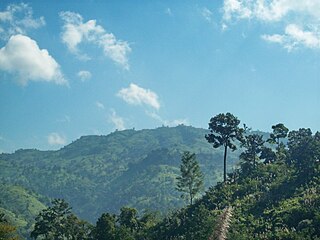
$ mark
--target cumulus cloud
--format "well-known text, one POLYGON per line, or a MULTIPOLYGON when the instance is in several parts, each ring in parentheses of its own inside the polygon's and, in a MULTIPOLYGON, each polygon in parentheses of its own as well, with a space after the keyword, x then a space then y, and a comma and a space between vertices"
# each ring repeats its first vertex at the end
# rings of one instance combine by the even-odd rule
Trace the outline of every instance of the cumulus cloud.
POLYGON ((30 81, 40 81, 53 82, 57 84, 63 85, 67 85, 68 83, 61 72, 59 64, 55 60, 48 52, 46 49, 40 49, 36 41, 26 36, 18 34, 11 37, 5 46, 0 49, 0 69, 11 74, 15 74, 20 84, 25 85, 30 81))
POLYGON ((117 114, 114 109, 111 109, 111 113, 109 117, 109 119, 114 125, 117 130, 123 130, 127 129, 125 127, 125 123, 123 118, 117 115, 117 114))
POLYGON ((90 71, 88 71, 82 70, 78 72, 77 75, 80 79, 82 82, 86 81, 90 79, 91 79, 92 75, 90 71))
POLYGON ((48 139, 48 143, 51 145, 64 145, 66 144, 66 140, 65 136, 63 136, 55 132, 54 132, 50 134, 49 134, 47 138, 48 139))
POLYGON ((265 41, 279 44, 290 51, 294 48, 302 46, 313 49, 320 49, 320 1, 308 0, 300 1, 302 0, 224 0, 223 11, 224 24, 231 22, 233 20, 238 20, 245 19, 256 20, 265 23, 276 23, 283 27, 283 32, 271 34, 264 34, 261 36, 265 41))
POLYGON ((18 4, 12 4, 8 5, 4 11, 0 11, 0 38, 4 39, 8 39, 10 36, 18 34, 26 34, 28 30, 36 29, 45 25, 44 17, 37 18, 33 18, 33 12, 31 7, 24 3, 18 4))
POLYGON ((72 12, 66 11, 68 12, 61 12, 60 16, 64 23, 63 28, 62 36, 62 40, 67 46, 70 51, 75 54, 83 58, 88 59, 89 57, 84 54, 80 54, 79 45, 82 43, 89 43, 102 49, 105 56, 109 57, 111 60, 120 65, 125 69, 129 69, 128 55, 131 51, 129 44, 125 41, 119 40, 111 33, 106 32, 104 28, 96 23, 96 20, 91 20, 84 22, 83 18, 80 14, 72 12))
POLYGON ((104 104, 98 101, 97 100, 96 105, 97 107, 101 109, 105 109, 105 108, 104 104))
POLYGON ((125 101, 130 104, 135 105, 146 105, 158 110, 160 107, 160 105, 157 94, 149 89, 145 89, 135 84, 131 83, 129 87, 121 89, 118 93, 117 96, 122 98, 125 101))

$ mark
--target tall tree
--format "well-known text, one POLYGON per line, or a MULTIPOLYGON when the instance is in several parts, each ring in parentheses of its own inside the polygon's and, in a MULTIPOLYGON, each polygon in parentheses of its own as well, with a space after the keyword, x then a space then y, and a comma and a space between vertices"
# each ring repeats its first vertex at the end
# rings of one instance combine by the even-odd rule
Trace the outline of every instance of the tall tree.
POLYGON ((240 121, 239 119, 230 113, 223 114, 222 113, 210 119, 209 125, 210 133, 205 136, 205 137, 210 144, 211 142, 214 148, 218 148, 223 145, 224 149, 224 183, 227 179, 226 167, 227 169, 227 151, 229 147, 233 151, 237 149, 235 144, 232 143, 236 140, 243 142, 243 135, 244 129, 239 127, 240 121))
MULTIPOLYGON (((177 185, 176 189, 181 192, 185 193, 188 198, 189 198, 191 206, 192 204, 194 199, 197 194, 202 190, 203 190, 203 184, 204 178, 197 160, 196 159, 196 155, 187 151, 183 153, 181 160, 182 162, 180 166, 180 173, 181 175, 177 177, 177 185)), ((184 194, 181 196, 185 196, 184 194)))

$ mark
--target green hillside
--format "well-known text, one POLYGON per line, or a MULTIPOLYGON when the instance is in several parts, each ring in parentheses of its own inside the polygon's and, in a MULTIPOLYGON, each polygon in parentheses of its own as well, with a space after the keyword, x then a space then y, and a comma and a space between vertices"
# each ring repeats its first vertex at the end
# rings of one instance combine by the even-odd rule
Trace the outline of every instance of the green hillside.
POLYGON ((29 235, 35 221, 35 217, 40 211, 46 207, 44 203, 49 203, 50 201, 46 198, 38 195, 18 186, 14 186, 2 184, 0 184, 0 197, 1 195, 0 204, 0 213, 3 213, 8 221, 14 226, 16 226, 19 234, 25 236, 29 235))
MULTIPOLYGON (((121 207, 125 205, 136 207, 140 211, 144 209, 159 210, 163 212, 180 207, 184 204, 175 188, 176 177, 179 171, 181 153, 186 150, 196 153, 201 167, 206 177, 205 182, 206 187, 212 186, 221 176, 223 154, 221 149, 214 149, 207 142, 204 137, 208 132, 207 130, 181 125, 173 128, 165 127, 149 130, 133 130, 117 131, 106 136, 85 136, 57 151, 19 150, 12 154, 0 154, 0 161, 1 174, 0 179, 3 183, 18 185, 50 198, 62 198, 68 201, 79 216, 90 221, 95 221, 101 212, 118 212, 121 207)), ((229 167, 233 166, 238 159, 239 151, 229 154, 229 167)))
MULTIPOLYGON (((313 134, 311 130, 303 128, 290 131, 282 124, 276 124, 267 142, 263 140, 263 136, 255 133, 249 133, 242 138, 242 151, 239 157, 240 161, 237 168, 228 174, 224 182, 220 182, 208 188, 204 194, 194 202, 172 211, 163 216, 151 211, 139 211, 131 207, 123 207, 128 204, 125 199, 116 196, 122 206, 117 214, 110 212, 102 211, 97 219, 91 225, 80 220, 70 210, 68 203, 61 199, 54 200, 50 205, 39 214, 34 228, 31 233, 35 239, 64 239, 127 240, 174 240, 181 239, 190 240, 241 239, 292 240, 320 240, 320 132, 313 134), (276 147, 269 148, 270 144, 276 147)), ((138 204, 154 206, 154 202, 160 197, 165 204, 170 202, 172 197, 171 193, 156 195, 162 190, 149 193, 144 193, 143 188, 152 191, 153 180, 162 179, 157 182, 158 188, 171 189, 165 186, 171 184, 170 177, 174 176, 174 167, 169 165, 176 157, 179 151, 167 150, 152 151, 141 163, 128 164, 128 171, 115 181, 110 191, 114 191, 119 188, 126 194, 136 193, 135 202, 139 208, 138 204), (154 166, 151 156, 158 160, 154 166), (165 178, 160 176, 165 173, 165 178), (142 193, 147 194, 144 198, 142 193)))

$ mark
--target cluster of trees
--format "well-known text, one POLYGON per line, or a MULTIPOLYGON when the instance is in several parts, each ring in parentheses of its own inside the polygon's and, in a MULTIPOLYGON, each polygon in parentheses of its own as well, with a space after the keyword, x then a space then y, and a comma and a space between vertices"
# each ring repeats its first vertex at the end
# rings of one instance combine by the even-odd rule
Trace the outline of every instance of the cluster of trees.
POLYGON ((57 240, 61 239, 78 240, 88 239, 97 240, 124 240, 145 239, 149 239, 151 233, 150 230, 159 220, 159 215, 155 212, 146 212, 140 218, 136 209, 128 207, 121 207, 119 215, 104 213, 99 217, 95 225, 89 223, 83 220, 79 219, 76 215, 72 213, 71 208, 65 200, 61 199, 56 199, 52 201, 51 206, 41 211, 37 217, 33 231, 31 233, 31 238, 36 239, 57 240))
POLYGON ((320 132, 313 134, 311 130, 306 128, 291 131, 280 123, 272 126, 272 132, 267 140, 261 135, 250 131, 245 125, 241 129, 239 120, 231 113, 217 115, 211 119, 209 125, 210 133, 205 136, 206 140, 215 148, 224 147, 223 165, 224 171, 223 182, 209 188, 200 199, 195 198, 203 191, 203 176, 194 153, 184 152, 181 159, 180 174, 176 180, 176 188, 188 202, 188 205, 161 218, 155 213, 149 212, 139 215, 136 209, 128 207, 121 208, 118 215, 103 213, 98 219, 95 225, 81 220, 71 212, 71 207, 63 200, 59 199, 53 200, 52 205, 39 213, 31 237, 35 239, 63 239, 132 240, 179 239, 288 239, 320 239, 320 132), (243 148, 238 168, 232 172, 227 173, 227 154, 229 149, 234 150, 238 147, 243 148))

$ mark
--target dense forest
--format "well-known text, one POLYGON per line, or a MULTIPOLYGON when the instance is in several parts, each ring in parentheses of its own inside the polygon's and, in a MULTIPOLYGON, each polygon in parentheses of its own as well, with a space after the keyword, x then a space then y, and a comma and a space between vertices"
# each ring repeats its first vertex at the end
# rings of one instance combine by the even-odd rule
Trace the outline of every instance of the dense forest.
POLYGON ((20 150, 12 154, 2 154, 0 158, 1 171, 1 208, 0 239, 14 239, 19 236, 36 239, 104 239, 116 240, 155 239, 320 239, 320 132, 313 133, 309 128, 290 130, 280 123, 272 126, 270 135, 252 131, 247 126, 241 127, 240 121, 231 113, 217 115, 209 121, 209 130, 198 129, 184 126, 137 131, 129 130, 116 132, 106 136, 90 136, 84 137, 58 151, 44 152, 33 150, 20 150), (185 201, 180 195, 181 179, 189 179, 181 177, 184 161, 189 156, 195 167, 199 161, 200 181, 203 175, 205 191, 192 201, 185 201), (25 219, 19 219, 19 213, 29 209, 25 219), (18 194, 20 203, 16 201, 18 194))

